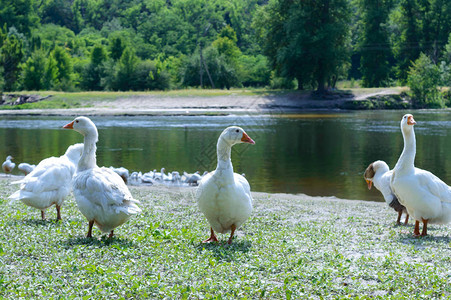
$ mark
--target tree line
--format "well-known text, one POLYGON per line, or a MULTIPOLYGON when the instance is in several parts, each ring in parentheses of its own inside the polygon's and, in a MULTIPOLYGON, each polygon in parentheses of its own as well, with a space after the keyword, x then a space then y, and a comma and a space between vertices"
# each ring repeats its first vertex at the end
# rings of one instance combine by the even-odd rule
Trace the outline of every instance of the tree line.
MULTIPOLYGON (((450 86, 449 66, 451 58, 451 2, 444 0, 129 0, 0 0, 0 85, 5 91, 18 90, 160 90, 191 87, 215 88, 246 87, 259 87, 313 89, 322 92, 334 87, 339 80, 357 80, 363 88, 396 85, 420 85, 450 86), (429 83, 417 82, 425 71, 433 77, 429 83)), ((427 93, 428 101, 439 96, 427 93)))

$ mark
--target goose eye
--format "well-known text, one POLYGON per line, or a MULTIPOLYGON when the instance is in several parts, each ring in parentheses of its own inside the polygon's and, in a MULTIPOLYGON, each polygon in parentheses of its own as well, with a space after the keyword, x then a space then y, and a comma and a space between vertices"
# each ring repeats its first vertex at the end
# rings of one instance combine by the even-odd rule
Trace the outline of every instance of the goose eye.
POLYGON ((79 123, 79 120, 76 120, 76 123, 79 123))
POLYGON ((238 128, 237 130, 236 128, 236 132, 239 132, 238 128))

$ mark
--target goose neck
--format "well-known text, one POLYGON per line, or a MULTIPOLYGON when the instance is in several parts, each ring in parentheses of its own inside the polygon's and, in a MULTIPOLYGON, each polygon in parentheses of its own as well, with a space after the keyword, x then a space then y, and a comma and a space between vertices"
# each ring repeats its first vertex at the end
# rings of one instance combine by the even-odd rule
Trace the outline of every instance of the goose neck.
POLYGON ((82 171, 96 167, 96 145, 97 139, 98 138, 87 135, 84 138, 84 146, 82 155, 78 163, 78 167, 77 171, 82 171))
POLYGON ((403 134, 404 146, 403 150, 396 166, 398 170, 401 169, 414 168, 414 163, 416 152, 416 142, 415 135, 413 127, 409 130, 402 130, 403 134))
POLYGON ((231 169, 233 172, 233 169, 231 161, 231 147, 233 146, 224 139, 220 138, 218 141, 217 146, 217 154, 218 164, 217 169, 231 169))

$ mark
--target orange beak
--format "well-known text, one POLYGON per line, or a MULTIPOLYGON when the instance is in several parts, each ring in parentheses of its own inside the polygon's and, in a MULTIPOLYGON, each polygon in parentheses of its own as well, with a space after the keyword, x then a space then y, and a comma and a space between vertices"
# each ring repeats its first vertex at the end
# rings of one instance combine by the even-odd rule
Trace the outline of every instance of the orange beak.
POLYGON ((247 134, 243 132, 243 135, 241 141, 245 143, 254 144, 256 143, 247 135, 247 134))
POLYGON ((413 116, 409 116, 407 122, 408 125, 415 125, 416 123, 416 122, 413 118, 413 116))
POLYGON ((372 181, 370 180, 365 180, 367 183, 369 191, 370 190, 372 186, 372 181))
POLYGON ((73 122, 72 120, 72 122, 67 124, 63 126, 63 128, 68 129, 73 129, 74 120, 73 122))

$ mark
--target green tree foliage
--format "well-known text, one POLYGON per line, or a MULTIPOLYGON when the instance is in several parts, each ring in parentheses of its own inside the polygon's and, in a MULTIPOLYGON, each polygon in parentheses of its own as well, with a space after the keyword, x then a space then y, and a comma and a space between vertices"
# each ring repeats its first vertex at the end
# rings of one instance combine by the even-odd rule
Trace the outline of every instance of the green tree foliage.
MULTIPOLYGON (((223 89, 226 88, 228 89, 235 86, 239 86, 240 83, 238 77, 237 71, 232 65, 227 62, 227 58, 223 55, 221 55, 215 47, 208 47, 204 52, 204 60, 215 86, 223 89)), ((199 52, 191 57, 184 70, 183 75, 183 86, 199 86, 201 85, 200 81, 201 73, 203 74, 203 85, 211 88, 212 86, 207 76, 204 64, 203 63, 201 69, 200 57, 199 52)))
POLYGON ((383 86, 388 80, 390 70, 389 61, 391 54, 390 44, 389 44, 387 28, 384 24, 387 22, 390 9, 392 5, 392 0, 360 0, 358 1, 361 18, 361 24, 362 32, 360 36, 360 42, 359 46, 361 57, 360 66, 360 70, 362 74, 362 85, 365 87, 374 87, 383 86))
POLYGON ((119 36, 115 36, 117 37, 113 37, 110 41, 109 51, 109 55, 112 59, 116 61, 120 59, 125 48, 124 42, 122 38, 119 36))
POLYGON ((22 59, 24 55, 23 46, 22 42, 14 35, 8 35, 6 32, 6 26, 2 31, 0 28, 0 67, 3 68, 4 86, 4 91, 10 91, 15 89, 18 83, 17 81, 18 75, 20 71, 20 64, 22 59))
POLYGON ((33 52, 32 56, 28 58, 28 59, 22 68, 22 72, 23 88, 26 90, 35 90, 37 91, 43 89, 45 86, 45 77, 47 62, 46 54, 43 50, 38 50, 33 52))
POLYGON ((40 3, 39 11, 41 19, 41 23, 50 23, 62 26, 68 28, 72 30, 75 28, 73 12, 71 8, 71 2, 64 0, 42 0, 41 5, 40 3))
POLYGON ((131 89, 136 90, 165 90, 170 88, 169 80, 169 75, 166 71, 162 69, 158 62, 147 60, 139 63, 136 68, 134 76, 135 81, 131 83, 131 89))
POLYGON ((51 73, 56 74, 56 77, 53 78, 53 86, 57 89, 66 90, 70 90, 72 86, 72 77, 73 67, 72 62, 69 55, 66 50, 58 46, 57 46, 50 52, 50 57, 54 62, 54 66, 52 62, 51 70, 52 69, 51 73))
POLYGON ((132 84, 137 78, 135 77, 136 73, 136 69, 140 60, 138 58, 132 49, 126 48, 123 53, 119 61, 118 66, 117 76, 116 83, 113 89, 124 91, 131 90, 133 89, 132 84))
POLYGON ((441 80, 439 69, 426 54, 421 53, 419 58, 413 63, 409 70, 407 81, 412 93, 413 101, 413 105, 418 108, 435 108, 444 106, 444 101, 438 89, 441 80))
POLYGON ((4 26, 17 28, 20 33, 29 34, 33 28, 38 26, 39 19, 36 12, 34 8, 34 4, 35 4, 33 0, 0 0, 0 27, 4 26))
POLYGON ((451 21, 450 17, 451 13, 451 2, 447 0, 431 0, 427 1, 418 1, 420 5, 420 9, 422 13, 422 19, 421 21, 422 29, 420 37, 421 51, 430 57, 435 64, 438 64, 440 58, 443 54, 444 48, 447 43, 449 34, 451 31, 451 21))
POLYGON ((86 66, 83 72, 82 77, 81 88, 88 90, 102 90, 103 88, 101 83, 101 79, 105 76, 105 71, 104 62, 106 61, 107 57, 106 51, 104 46, 100 45, 96 45, 92 50, 90 59, 90 63, 86 66))
POLYGON ((268 86, 270 82, 271 74, 271 70, 269 67, 268 59, 262 55, 253 56, 247 55, 242 55, 239 59, 239 63, 238 63, 240 67, 239 80, 244 86, 256 86, 261 87, 268 86))
POLYGON ((451 47, 447 45, 451 30, 451 2, 447 0, 73 0, 18 0, 10 1, 0 0, 0 55, 0 64, 5 89, 122 90, 140 90, 163 89, 195 86, 210 87, 271 86, 289 89, 296 82, 299 88, 317 89, 322 92, 326 87, 333 88, 340 78, 360 79, 363 86, 380 86, 393 82, 406 83, 410 67, 423 51, 439 67, 443 82, 449 83, 451 47))
POLYGON ((349 58, 348 54, 349 46, 349 30, 350 12, 347 0, 323 0, 319 1, 309 0, 270 0, 269 4, 261 9, 254 20, 264 52, 270 60, 272 65, 283 77, 296 78, 301 89, 306 83, 316 85, 319 93, 323 92, 330 78, 337 75, 338 66, 346 62, 349 58))

